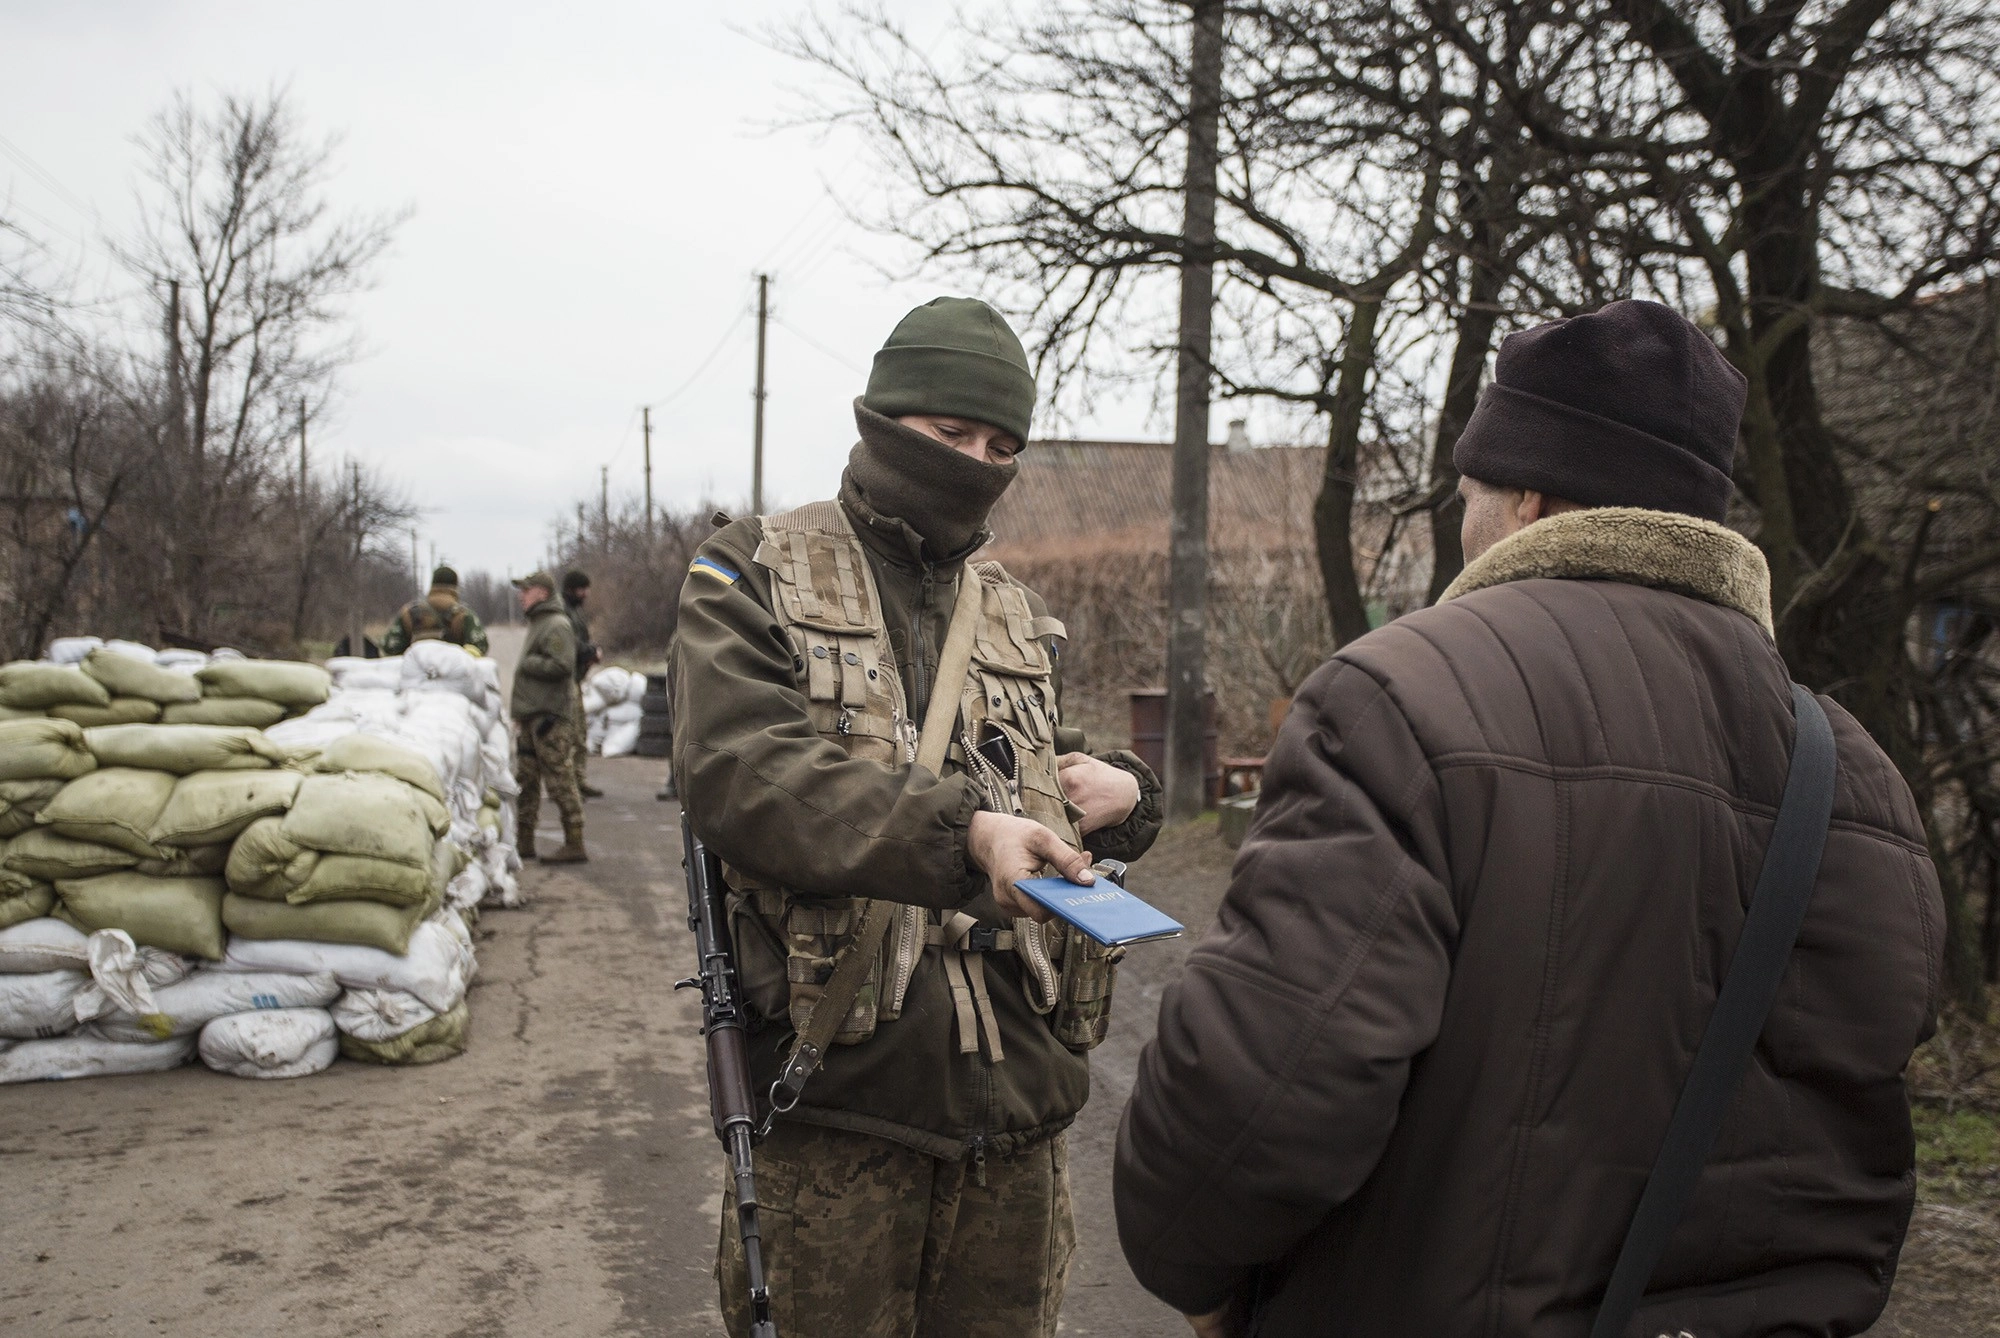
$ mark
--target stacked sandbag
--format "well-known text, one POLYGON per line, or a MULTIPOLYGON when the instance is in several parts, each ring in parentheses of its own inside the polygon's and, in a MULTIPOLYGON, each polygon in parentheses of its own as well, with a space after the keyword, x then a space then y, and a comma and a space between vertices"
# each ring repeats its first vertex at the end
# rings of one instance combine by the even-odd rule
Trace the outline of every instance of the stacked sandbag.
POLYGON ((136 643, 114 641, 89 651, 81 663, 82 670, 110 693, 110 702, 102 707, 83 705, 50 708, 50 714, 88 726, 157 722, 168 706, 196 702, 201 698, 201 687, 191 676, 161 667, 154 660, 155 652, 136 643))
POLYGON ((644 709, 641 701, 646 689, 645 676, 617 666, 605 666, 597 669, 586 679, 583 688, 587 744, 591 751, 610 757, 629 755, 636 750, 644 709))
POLYGON ((364 944, 401 954, 415 925, 441 903, 445 884, 457 873, 462 854, 444 838, 451 827, 449 814, 434 792, 438 783, 419 759, 385 741, 364 739, 355 744, 336 744, 359 756, 336 757, 336 768, 304 776, 286 816, 253 822, 235 842, 226 873, 230 890, 222 913, 231 932, 244 937, 364 944))
POLYGON ((345 990, 330 1008, 342 1055, 366 1062, 404 1064, 433 1062, 463 1052, 469 1014, 465 993, 477 968, 471 937, 463 918, 445 909, 423 920, 410 935, 405 952, 393 953, 371 946, 235 937, 221 969, 252 973, 288 971, 300 974, 331 973, 345 990))
POLYGON ((111 706, 111 694, 77 664, 60 664, 43 661, 18 661, 0 665, 0 706, 17 718, 56 711, 67 712, 83 708, 107 709, 111 706))
POLYGON ((169 723, 240 725, 263 729, 326 702, 331 689, 331 676, 321 666, 304 662, 216 658, 195 672, 202 691, 201 700, 168 706, 161 718, 169 723))
POLYGON ((17 1042, 0 1046, 0 1084, 169 1069, 186 1062, 194 1048, 192 1036, 136 1027, 112 1035, 92 1020, 152 1010, 157 994, 166 994, 189 981, 191 964, 178 955, 140 947, 118 930, 86 935, 60 920, 42 917, 0 930, 0 1034, 17 1042))
MULTIPOLYGON (((0 721, 0 929, 50 914, 55 902, 54 871, 70 872, 67 862, 38 860, 37 856, 56 853, 47 848, 38 816, 72 780, 96 770, 97 762, 85 744, 84 730, 73 722, 38 718, 0 721)), ((116 856, 101 871, 129 866, 121 856, 116 856)))

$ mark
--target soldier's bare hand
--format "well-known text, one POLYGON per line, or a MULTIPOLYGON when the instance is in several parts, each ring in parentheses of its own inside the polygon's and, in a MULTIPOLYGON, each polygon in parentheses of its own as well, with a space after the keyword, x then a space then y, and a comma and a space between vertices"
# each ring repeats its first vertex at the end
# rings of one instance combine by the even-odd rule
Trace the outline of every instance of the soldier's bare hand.
POLYGON ((1015 890, 1014 881, 1040 877, 1044 866, 1053 866, 1061 875, 1084 885, 1094 882, 1089 853, 1074 850, 1048 828, 1030 819, 981 810, 973 815, 968 836, 968 854, 971 862, 988 875, 996 902, 1008 917, 1028 917, 1041 924, 1051 918, 1048 912, 1015 890))
POLYGON ((1127 818, 1139 802, 1140 790, 1137 778, 1127 771, 1081 752, 1069 752, 1058 757, 1058 780, 1067 798, 1085 813, 1079 829, 1085 834, 1116 825, 1127 818))

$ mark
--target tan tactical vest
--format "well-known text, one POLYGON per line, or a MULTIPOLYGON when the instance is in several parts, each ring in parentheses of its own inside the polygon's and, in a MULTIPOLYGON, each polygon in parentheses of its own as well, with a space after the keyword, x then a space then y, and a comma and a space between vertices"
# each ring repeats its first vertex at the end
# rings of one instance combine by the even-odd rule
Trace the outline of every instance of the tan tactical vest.
MULTIPOLYGON (((914 761, 921 722, 911 720, 869 559, 837 501, 824 501, 761 519, 764 536, 753 559, 770 572, 775 616, 793 643, 794 664, 816 732, 853 756, 904 768, 914 761)), ((974 774, 989 809, 1034 818, 1080 849, 1080 833, 1056 777, 1054 666, 1046 639, 1065 635, 1060 621, 1034 615, 1024 590, 995 562, 966 565, 962 579, 980 580, 982 600, 970 671, 960 693, 958 729, 945 772, 974 774)), ((835 1040, 857 1044, 900 1015, 908 986, 926 946, 940 947, 959 1010, 960 1048, 971 1053, 983 1033, 989 1058, 1003 1058, 974 943, 1019 957, 1028 1001, 1070 1048, 1087 1049, 1101 1040, 1107 1028, 1113 955, 1062 926, 1016 920, 1012 929, 972 937, 973 917, 904 905, 835 1040)), ((865 914, 866 901, 805 898, 731 868, 727 872, 739 906, 759 923, 739 926, 739 957, 745 927, 783 954, 785 1006, 794 1027, 802 1030, 841 950, 865 914)), ((778 993, 757 983, 745 970, 753 999, 778 993)))

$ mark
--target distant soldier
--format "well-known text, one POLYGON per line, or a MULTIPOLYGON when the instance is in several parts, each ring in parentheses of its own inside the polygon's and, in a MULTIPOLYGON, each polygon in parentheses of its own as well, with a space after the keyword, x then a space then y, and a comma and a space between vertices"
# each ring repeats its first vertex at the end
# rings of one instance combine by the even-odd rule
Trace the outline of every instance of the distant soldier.
POLYGON ((439 639, 475 650, 483 655, 488 653, 488 639, 481 620, 473 610, 459 601, 459 575, 450 565, 440 565, 433 572, 428 595, 404 606, 392 620, 381 641, 382 654, 389 656, 401 655, 415 641, 439 639))
POLYGON ((515 775, 521 789, 517 801, 519 851, 524 859, 536 858, 535 835, 543 786, 562 814, 564 845, 543 858, 545 863, 584 862, 583 811, 575 780, 572 699, 575 690, 576 638, 562 602, 556 598, 556 579, 544 570, 512 582, 520 592, 520 606, 528 620, 526 641, 514 674, 511 707, 517 730, 515 775))
POLYGON ((585 799, 603 796, 602 790, 587 782, 587 723, 581 696, 581 685, 590 668, 601 660, 601 651, 590 640, 588 624, 583 612, 590 590, 590 577, 582 570, 571 570, 563 577, 562 592, 564 606, 573 628, 576 643, 575 682, 572 693, 575 742, 574 767, 580 794, 585 799))

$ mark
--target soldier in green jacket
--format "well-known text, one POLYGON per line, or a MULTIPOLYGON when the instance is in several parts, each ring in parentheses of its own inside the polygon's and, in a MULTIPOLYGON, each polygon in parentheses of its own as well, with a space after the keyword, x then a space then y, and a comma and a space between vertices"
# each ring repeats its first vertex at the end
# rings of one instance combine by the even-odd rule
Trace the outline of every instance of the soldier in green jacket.
POLYGON ((545 863, 575 863, 587 860, 583 837, 583 811, 575 774, 571 697, 574 691, 576 645, 572 625, 556 593, 555 579, 543 570, 514 581, 528 625, 525 644, 514 674, 510 707, 517 733, 515 775, 520 787, 517 805, 519 850, 524 859, 536 857, 535 832, 544 785, 561 813, 565 839, 561 848, 542 857, 545 863))
POLYGON ((477 613, 459 601, 459 575, 450 565, 439 565, 433 572, 428 595, 404 606, 392 620, 381 641, 382 653, 388 656, 401 655, 415 640, 440 639, 476 650, 483 655, 489 652, 487 634, 477 613))
MULTIPOLYGON (((1046 868, 1084 877, 1089 856, 1136 859, 1159 829, 1158 784, 1131 753, 1090 753, 1081 732, 1063 723, 1058 663, 1064 631, 1039 598, 993 563, 974 562, 990 508, 1016 474, 1036 392, 1019 340, 987 305, 941 298, 908 314, 876 358, 838 499, 727 525, 699 549, 682 592, 673 661, 674 766, 692 825, 724 860, 741 984, 761 1023, 749 1041, 756 1091, 767 1091, 872 899, 891 903, 894 918, 820 1068, 759 1150, 763 1244, 781 1334, 1021 1338, 1054 1334, 1073 1243, 1064 1133, 1089 1094, 1086 1051, 1105 1035, 1115 957, 1061 926, 1041 924, 1011 884, 1046 868), (976 621, 973 663, 963 682, 937 682, 940 653, 964 581, 976 621), (952 712, 955 741, 939 776, 914 763, 919 728, 934 708, 952 712)), ((726 1326, 739 1338, 749 1331, 741 1255, 727 1201, 717 1271, 726 1326)))

